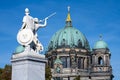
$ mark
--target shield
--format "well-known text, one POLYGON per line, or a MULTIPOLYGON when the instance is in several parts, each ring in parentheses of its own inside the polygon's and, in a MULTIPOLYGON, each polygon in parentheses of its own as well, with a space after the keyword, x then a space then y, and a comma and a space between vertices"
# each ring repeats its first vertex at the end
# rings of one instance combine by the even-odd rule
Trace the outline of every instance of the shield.
POLYGON ((17 35, 17 39, 18 43, 20 43, 22 45, 26 45, 30 44, 33 40, 34 35, 32 31, 30 30, 32 29, 24 29, 20 31, 19 31, 17 35))

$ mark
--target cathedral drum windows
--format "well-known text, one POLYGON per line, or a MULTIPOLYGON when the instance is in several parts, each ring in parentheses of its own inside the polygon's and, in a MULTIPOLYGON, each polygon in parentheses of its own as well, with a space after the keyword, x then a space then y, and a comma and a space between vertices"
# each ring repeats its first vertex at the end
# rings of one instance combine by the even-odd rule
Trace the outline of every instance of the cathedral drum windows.
POLYGON ((70 68, 70 57, 68 56, 64 57, 64 56, 60 58, 63 63, 62 66, 63 64, 63 68, 70 68))
POLYGON ((78 60, 78 69, 83 69, 84 67, 84 58, 83 57, 79 57, 78 60))
POLYGON ((66 57, 62 57, 60 58, 63 63, 62 66, 63 64, 63 68, 67 68, 67 62, 66 57))

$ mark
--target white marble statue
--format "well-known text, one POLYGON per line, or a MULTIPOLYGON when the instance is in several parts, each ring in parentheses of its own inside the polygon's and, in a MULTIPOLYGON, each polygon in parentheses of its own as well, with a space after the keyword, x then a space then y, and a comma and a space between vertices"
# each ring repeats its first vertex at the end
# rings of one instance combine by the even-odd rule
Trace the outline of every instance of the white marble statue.
POLYGON ((35 32, 41 27, 45 27, 47 25, 47 21, 48 17, 46 17, 44 21, 45 21, 44 24, 42 24, 38 23, 42 20, 38 20, 38 18, 33 18, 33 17, 29 15, 29 9, 27 7, 25 10, 25 14, 26 14, 23 18, 23 24, 21 30, 24 29, 30 29, 34 32, 35 30, 35 32))
POLYGON ((43 24, 39 22, 43 21, 38 19, 39 18, 34 18, 28 14, 31 14, 29 13, 29 9, 27 7, 25 10, 25 16, 23 18, 23 23, 21 28, 19 32, 18 31, 17 39, 20 44, 26 47, 27 51, 29 48, 37 52, 42 51, 43 50, 43 46, 42 45, 38 39, 37 32, 38 29, 46 26, 47 25, 47 21, 49 17, 53 16, 53 15, 57 13, 53 13, 53 14, 49 16, 44 19, 44 23, 43 24))

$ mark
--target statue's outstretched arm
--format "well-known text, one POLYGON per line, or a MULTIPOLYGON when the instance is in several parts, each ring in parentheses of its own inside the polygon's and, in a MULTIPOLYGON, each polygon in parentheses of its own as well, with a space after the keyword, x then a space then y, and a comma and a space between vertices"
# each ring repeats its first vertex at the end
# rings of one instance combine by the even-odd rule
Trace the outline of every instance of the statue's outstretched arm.
POLYGON ((47 24, 48 17, 47 16, 44 20, 44 24, 39 24, 39 27, 45 27, 47 24))
POLYGON ((49 18, 45 18, 44 20, 44 24, 39 24, 41 23, 36 24, 35 28, 36 32, 39 28, 45 27, 47 24, 47 19, 49 18))

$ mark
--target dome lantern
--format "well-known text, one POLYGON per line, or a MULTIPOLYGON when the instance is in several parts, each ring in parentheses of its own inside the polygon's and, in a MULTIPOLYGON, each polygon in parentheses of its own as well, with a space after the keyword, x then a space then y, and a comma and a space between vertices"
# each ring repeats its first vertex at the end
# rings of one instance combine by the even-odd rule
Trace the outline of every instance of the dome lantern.
POLYGON ((72 27, 72 22, 70 14, 70 6, 68 6, 68 12, 66 20, 66 27, 72 27))

